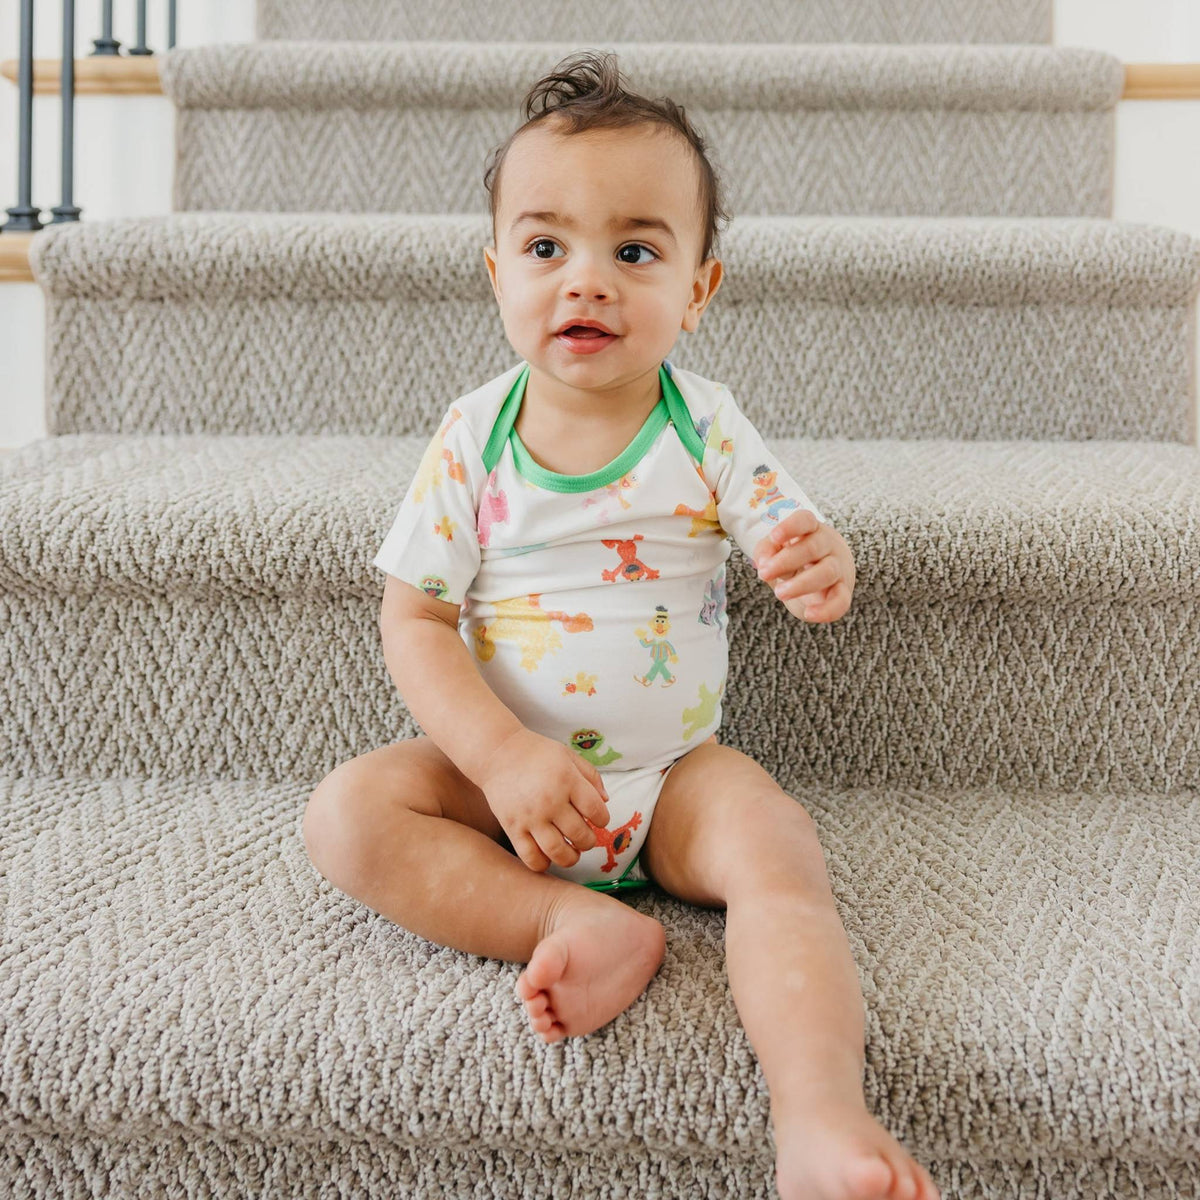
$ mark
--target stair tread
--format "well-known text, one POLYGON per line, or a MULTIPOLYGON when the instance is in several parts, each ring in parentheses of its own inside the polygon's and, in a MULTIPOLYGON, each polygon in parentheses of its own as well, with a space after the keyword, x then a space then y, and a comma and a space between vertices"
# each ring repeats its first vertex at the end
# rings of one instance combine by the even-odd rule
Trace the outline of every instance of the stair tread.
MULTIPOLYGON (((731 269, 721 286, 720 303, 751 299, 774 285, 776 300, 868 302, 908 301, 1045 305, 1056 303, 1134 305, 1187 303, 1200 291, 1200 240, 1179 229, 1103 218, 1071 217, 879 216, 739 215, 722 234, 721 257, 731 269)), ((492 294, 479 249, 492 241, 489 218, 475 213, 301 213, 182 212, 53 226, 34 235, 28 253, 38 282, 51 295, 139 299, 230 296, 306 298, 404 296, 419 288, 428 299, 486 298, 492 294)))
MULTIPOLYGON (((0 585, 79 590, 118 584, 162 591, 191 586, 375 594, 383 579, 371 563, 429 441, 425 435, 92 435, 40 439, 0 458, 0 585)), ((1177 443, 774 438, 765 442, 848 541, 857 558, 857 596, 980 595, 1008 592, 1022 597, 1193 596, 1200 587, 1200 450, 1177 443)))
MULTIPOLYGON (((586 1141, 616 1151, 631 1139, 676 1146, 682 1134, 711 1150, 745 1155, 766 1136, 766 1098, 724 979, 723 918, 652 889, 632 901, 666 925, 669 945, 662 973, 626 1014, 591 1037, 576 1061, 573 1103, 546 1119, 543 1090, 512 1087, 541 1057, 512 992, 518 965, 463 954, 412 934, 335 889, 308 862, 300 826, 312 778, 271 784, 209 778, 95 779, 0 775, 0 808, 7 833, 0 856, 0 1011, 5 1012, 5 1113, 20 1113, 22 1126, 160 1135, 163 1125, 188 1124, 276 1141, 327 1135, 423 1144, 464 1139, 547 1147, 586 1141)), ((868 1092, 923 1145, 941 1145, 956 1157, 982 1155, 1018 1105, 1027 1138, 1084 1159, 1107 1151, 1162 1160, 1193 1150, 1185 1112, 1194 1091, 1188 1071, 1160 1071, 1157 1064, 1197 1062, 1198 916, 1189 888, 1200 867, 1200 791, 1163 795, 895 788, 836 789, 814 784, 802 799, 819 828, 833 889, 862 979, 868 1023, 868 1092), (974 1080, 974 1087, 940 1089, 937 1110, 923 1104, 913 1077, 974 1080), (1124 1103, 1095 1104, 1098 1087, 1124 1103)))
MULTIPOLYGON (((865 109, 880 107, 1005 111, 1014 109, 1076 111, 1114 109, 1124 88, 1124 65, 1117 55, 1087 47, 1028 44, 898 44, 605 41, 638 91, 670 94, 679 104, 773 110, 801 106, 865 109)), ((572 41, 264 41, 177 48, 162 59, 162 90, 178 108, 336 108, 348 105, 501 105, 519 97, 529 83, 579 47, 572 41)))

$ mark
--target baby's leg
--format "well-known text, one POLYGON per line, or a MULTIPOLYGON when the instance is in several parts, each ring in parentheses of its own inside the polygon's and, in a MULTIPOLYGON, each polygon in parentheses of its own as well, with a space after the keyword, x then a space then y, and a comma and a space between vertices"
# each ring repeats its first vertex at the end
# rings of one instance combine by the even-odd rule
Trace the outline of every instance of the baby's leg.
MULTIPOLYGON (((546 872, 533 871, 499 842, 506 836, 483 794, 428 737, 422 735, 376 749, 339 765, 312 792, 304 818, 303 834, 312 865, 335 886, 413 933, 472 954, 530 964, 532 983, 523 972, 517 988, 535 1030, 549 1042, 571 1034, 586 1034, 613 1019, 640 995, 660 964, 666 944, 662 924, 615 899, 546 872)), ((562 867, 578 862, 579 853, 564 845, 562 867)))
POLYGON ((726 908, 725 933, 727 971, 734 1001, 767 1083, 776 1149, 776 1183, 781 1200, 938 1200, 938 1191, 926 1171, 867 1110, 860 1077, 865 1066, 863 1002, 854 958, 837 910, 814 821, 757 763, 733 747, 701 745, 679 760, 667 776, 641 856, 648 873, 662 888, 688 902, 726 908))

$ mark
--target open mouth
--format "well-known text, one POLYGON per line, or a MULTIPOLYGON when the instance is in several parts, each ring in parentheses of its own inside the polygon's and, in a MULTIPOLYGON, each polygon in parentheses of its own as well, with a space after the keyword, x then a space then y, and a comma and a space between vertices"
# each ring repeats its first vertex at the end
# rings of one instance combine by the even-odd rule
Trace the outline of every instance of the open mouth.
POLYGON ((615 336, 615 335, 608 334, 601 330, 590 327, 578 326, 570 326, 563 330, 559 336, 564 336, 574 338, 605 338, 615 336))
POLYGON ((575 325, 566 328, 556 336, 556 340, 570 353, 577 356, 598 353, 618 340, 618 336, 595 328, 575 325))

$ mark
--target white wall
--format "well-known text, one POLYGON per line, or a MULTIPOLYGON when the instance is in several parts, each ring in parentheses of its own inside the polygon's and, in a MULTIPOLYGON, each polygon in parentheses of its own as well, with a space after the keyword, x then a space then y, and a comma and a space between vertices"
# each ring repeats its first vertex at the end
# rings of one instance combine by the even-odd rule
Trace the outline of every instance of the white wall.
MULTIPOLYGON (((83 220, 170 213, 173 157, 173 111, 165 97, 75 97, 75 204, 83 209, 83 220)), ((1122 101, 1118 107, 1114 217, 1119 220, 1166 225, 1200 235, 1200 101, 1122 101)), ((1200 1, 1184 0, 1055 0, 1055 45, 1102 49, 1128 62, 1200 62, 1200 1)), ((44 377, 43 301, 37 284, 0 284, 0 447, 20 446, 46 435, 43 413, 44 377)), ((254 40, 252 0, 178 0, 177 43, 182 46, 254 40)), ((60 109, 57 95, 33 99, 37 154, 33 167, 33 203, 47 210, 60 202, 58 134, 60 109)), ((0 210, 16 204, 17 88, 0 78, 0 210)), ((34 56, 59 58, 61 42, 61 4, 44 0, 36 8, 34 56)), ((87 56, 99 31, 99 2, 77 0, 76 56, 87 56)), ((19 0, 0 0, 0 61, 18 56, 19 0)), ((114 37, 128 46, 135 41, 135 0, 115 0, 114 37)), ((157 50, 166 47, 166 0, 150 0, 146 43, 157 50)))

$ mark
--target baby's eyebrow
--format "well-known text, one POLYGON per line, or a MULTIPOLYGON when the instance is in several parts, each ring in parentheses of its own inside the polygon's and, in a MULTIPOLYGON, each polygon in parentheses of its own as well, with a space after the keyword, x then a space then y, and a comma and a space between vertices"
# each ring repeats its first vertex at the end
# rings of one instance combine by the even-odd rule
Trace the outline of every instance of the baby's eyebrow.
MULTIPOLYGON (((655 217, 633 217, 623 218, 617 217, 609 221, 609 229, 616 230, 639 228, 650 228, 660 230, 673 241, 677 241, 674 232, 665 220, 655 217)), ((530 220, 545 224, 554 224, 564 228, 573 229, 578 227, 577 221, 553 211, 526 211, 519 214, 510 226, 510 234, 522 223, 530 220)))

